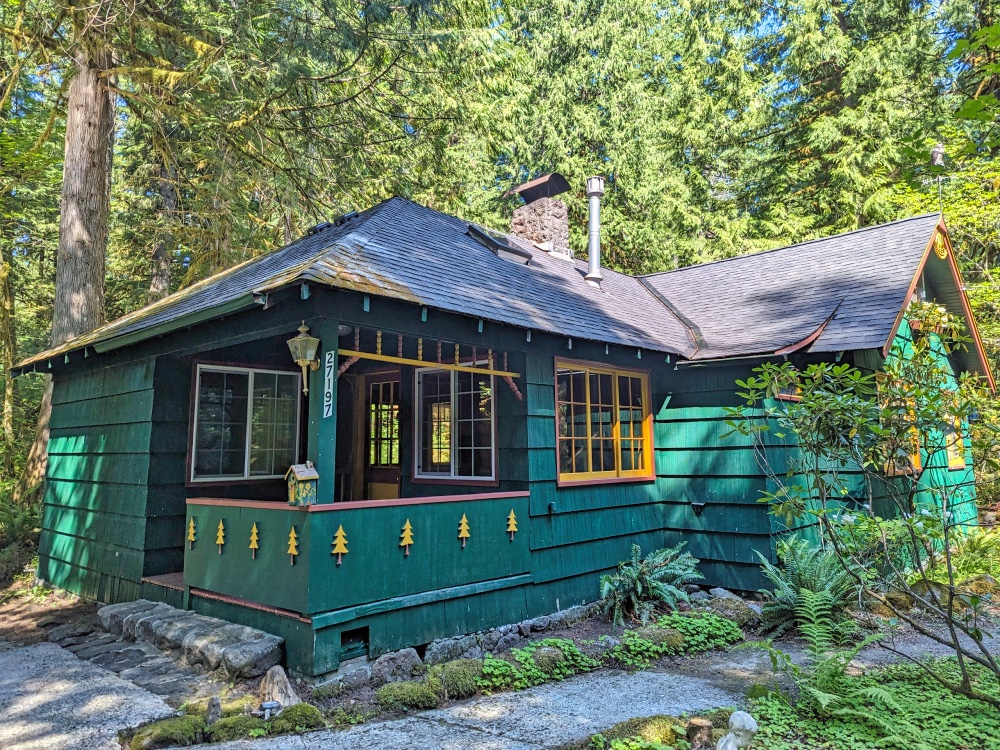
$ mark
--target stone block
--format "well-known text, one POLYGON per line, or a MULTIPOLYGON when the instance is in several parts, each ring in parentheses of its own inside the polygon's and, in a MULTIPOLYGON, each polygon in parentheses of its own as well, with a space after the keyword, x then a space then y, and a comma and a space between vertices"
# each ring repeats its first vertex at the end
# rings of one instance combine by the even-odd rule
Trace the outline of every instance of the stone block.
POLYGON ((284 643, 283 639, 273 635, 261 633, 261 637, 254 640, 241 642, 225 648, 222 654, 222 666, 231 678, 253 678, 263 674, 272 667, 281 663, 284 656, 284 643))
POLYGON ((221 622, 216 619, 199 615, 189 618, 167 621, 162 629, 164 646, 160 646, 160 629, 156 629, 157 639, 154 643, 157 647, 170 649, 183 650, 185 642, 191 638, 215 629, 221 626, 221 622))
POLYGON ((504 651, 514 647, 517 647, 522 641, 521 637, 515 632, 503 636, 499 641, 495 650, 498 652, 504 651))
POLYGON ((122 619, 122 630, 121 635, 124 639, 133 641, 137 640, 137 627, 139 623, 147 618, 167 616, 177 611, 174 607, 161 603, 150 609, 134 612, 122 619))
POLYGON ((105 606, 98 610, 98 616, 104 629, 113 634, 118 636, 122 635, 122 625, 125 618, 136 613, 151 610, 160 603, 141 599, 135 601, 109 605, 105 606))
POLYGON ((278 701, 283 709, 302 702, 291 684, 284 669, 278 665, 269 669, 262 680, 259 689, 259 695, 261 702, 278 701))
POLYGON ((172 612, 157 616, 151 616, 140 619, 136 625, 136 640, 153 644, 155 644, 156 633, 158 628, 163 624, 167 622, 196 616, 194 612, 182 610, 174 608, 172 612))
POLYGON ((486 652, 493 651, 502 636, 498 629, 492 629, 494 630, 483 631, 477 634, 477 641, 481 649, 486 652))
POLYGON ((182 645, 182 650, 185 658, 189 664, 201 664, 210 670, 218 669, 222 661, 223 651, 228 647, 250 638, 248 633, 250 629, 243 626, 230 624, 220 620, 215 620, 215 627, 202 631, 194 631, 186 636, 182 645))

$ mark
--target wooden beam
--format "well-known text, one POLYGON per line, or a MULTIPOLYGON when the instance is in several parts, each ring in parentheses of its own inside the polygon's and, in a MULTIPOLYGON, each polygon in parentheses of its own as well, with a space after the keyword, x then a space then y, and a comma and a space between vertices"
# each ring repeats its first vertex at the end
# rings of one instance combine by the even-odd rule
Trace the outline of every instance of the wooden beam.
POLYGON ((338 354, 343 357, 356 357, 362 359, 436 369, 443 369, 502 377, 517 378, 521 377, 519 373, 510 371, 459 365, 429 360, 419 360, 410 358, 367 353, 348 349, 338 349, 338 354))

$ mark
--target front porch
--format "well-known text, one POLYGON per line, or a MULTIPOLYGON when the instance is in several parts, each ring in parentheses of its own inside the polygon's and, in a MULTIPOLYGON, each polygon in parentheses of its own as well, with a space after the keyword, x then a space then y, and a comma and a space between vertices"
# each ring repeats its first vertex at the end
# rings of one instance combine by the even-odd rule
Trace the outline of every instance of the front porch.
POLYGON ((344 658, 381 652, 526 618, 526 597, 509 591, 531 583, 527 466, 509 456, 523 436, 525 406, 510 363, 517 357, 492 348, 313 318, 306 323, 320 343, 319 367, 299 373, 290 363, 283 336, 193 355, 186 464, 183 569, 143 579, 144 590, 173 603, 278 633, 288 640, 290 666, 311 675, 329 672, 344 658), (290 464, 310 461, 318 474, 314 495, 302 506, 285 499, 285 475, 290 464))

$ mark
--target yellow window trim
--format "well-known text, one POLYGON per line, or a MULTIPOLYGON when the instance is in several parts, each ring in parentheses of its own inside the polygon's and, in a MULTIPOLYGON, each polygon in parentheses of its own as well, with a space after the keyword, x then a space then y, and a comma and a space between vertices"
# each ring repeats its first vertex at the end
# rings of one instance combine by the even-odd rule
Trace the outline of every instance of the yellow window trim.
POLYGON ((945 434, 948 469, 963 469, 966 467, 965 446, 962 423, 961 419, 957 417, 953 417, 952 429, 945 434))
POLYGON ((556 425, 556 461, 557 477, 560 482, 611 481, 617 480, 648 479, 655 477, 655 456, 653 452, 651 398, 648 372, 610 366, 573 359, 555 358, 554 398, 556 425), (561 469, 559 459, 561 437, 558 433, 559 417, 558 378, 560 370, 584 371, 585 395, 584 407, 587 419, 586 435, 582 438, 571 438, 585 441, 587 445, 586 457, 588 472, 568 472, 561 469), (593 439, 591 423, 590 373, 610 375, 613 379, 612 435, 614 444, 615 469, 610 471, 592 471, 592 452, 590 448, 593 439), (634 470, 621 470, 621 443, 619 390, 618 377, 636 378, 640 381, 642 392, 642 423, 641 450, 646 459, 647 468, 634 470))

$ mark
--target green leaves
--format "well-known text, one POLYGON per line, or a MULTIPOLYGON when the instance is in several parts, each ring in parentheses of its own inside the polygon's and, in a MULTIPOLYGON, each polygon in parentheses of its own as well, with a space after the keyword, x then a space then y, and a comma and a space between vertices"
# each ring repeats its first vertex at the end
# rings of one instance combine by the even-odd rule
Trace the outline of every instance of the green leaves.
POLYGON ((600 594, 603 611, 611 613, 613 624, 619 628, 626 617, 646 624, 653 614, 655 607, 662 604, 672 608, 680 601, 689 602, 689 596, 682 586, 704 577, 697 569, 698 560, 689 553, 681 551, 686 542, 673 547, 653 551, 643 560, 639 545, 632 545, 630 559, 619 563, 617 573, 602 575, 600 579, 600 594))

